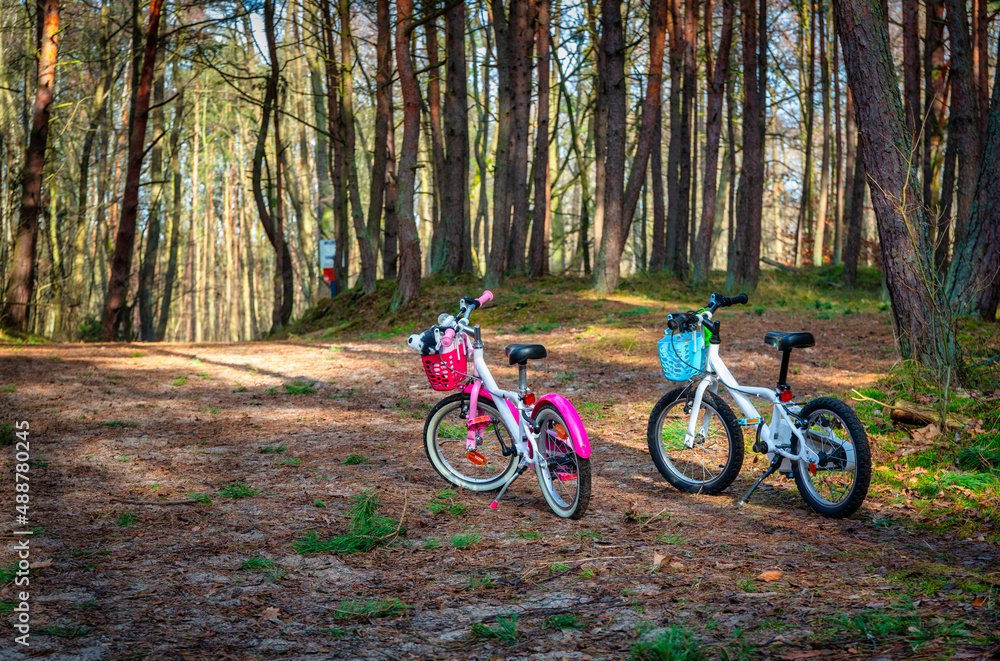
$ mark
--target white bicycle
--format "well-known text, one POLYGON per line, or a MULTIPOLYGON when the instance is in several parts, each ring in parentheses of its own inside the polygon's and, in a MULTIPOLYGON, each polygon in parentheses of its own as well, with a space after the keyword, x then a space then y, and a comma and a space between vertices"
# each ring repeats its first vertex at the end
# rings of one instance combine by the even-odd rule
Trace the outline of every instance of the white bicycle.
POLYGON ((803 404, 795 404, 786 378, 792 349, 815 346, 813 334, 768 332, 763 341, 783 354, 776 388, 740 386, 719 356, 721 322, 712 320, 716 309, 749 301, 745 293, 733 298, 712 294, 708 309, 668 315, 668 334, 658 343, 664 376, 669 380, 690 382, 667 393, 655 404, 649 419, 647 437, 650 453, 660 473, 677 489, 692 493, 717 494, 731 485, 741 470, 744 454, 743 426, 754 426, 757 435, 751 449, 767 455, 771 462, 766 472, 756 481, 738 503, 742 507, 764 479, 777 472, 794 479, 800 494, 815 512, 830 518, 845 518, 859 509, 867 494, 871 477, 871 454, 865 429, 849 404, 832 397, 820 397, 803 404), (759 397, 773 403, 770 422, 765 422, 748 397, 759 397), (738 419, 728 404, 717 394, 720 382, 727 389, 745 417, 738 419))
POLYGON ((552 393, 537 398, 529 389, 527 379, 527 361, 543 359, 547 354, 545 346, 513 344, 504 349, 510 365, 518 365, 518 391, 503 390, 496 383, 485 361, 480 325, 469 326, 469 316, 475 309, 492 300, 492 293, 487 291, 478 299, 462 297, 457 316, 442 314, 433 329, 411 337, 407 344, 421 352, 426 374, 434 390, 460 390, 438 402, 427 415, 424 430, 424 443, 429 462, 443 478, 453 485, 476 491, 500 490, 489 506, 496 510, 499 500, 514 481, 530 467, 534 467, 545 500, 553 512, 563 518, 580 519, 587 509, 591 494, 590 446, 585 428, 573 405, 562 395, 552 393), (467 363, 471 354, 473 370, 469 372, 467 363))

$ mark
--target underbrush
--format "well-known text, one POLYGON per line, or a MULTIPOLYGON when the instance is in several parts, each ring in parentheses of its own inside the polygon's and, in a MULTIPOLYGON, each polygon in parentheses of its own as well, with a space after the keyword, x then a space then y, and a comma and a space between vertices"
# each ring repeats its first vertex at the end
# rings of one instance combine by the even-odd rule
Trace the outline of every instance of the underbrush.
MULTIPOLYGON (((740 292, 725 290, 725 272, 714 272, 703 286, 693 287, 671 276, 662 274, 638 274, 623 281, 613 294, 605 295, 593 290, 591 277, 569 276, 530 278, 523 276, 508 277, 501 286, 494 288, 494 305, 476 312, 475 321, 491 329, 531 334, 562 328, 586 326, 631 327, 644 325, 667 312, 697 308, 706 304, 711 293, 718 292, 734 295, 740 292)), ((359 333, 366 338, 391 338, 422 330, 436 321, 430 313, 456 312, 461 296, 478 296, 483 290, 482 280, 476 277, 435 275, 422 280, 420 296, 395 314, 388 311, 396 281, 382 280, 372 294, 362 294, 359 288, 349 290, 332 299, 325 299, 276 335, 275 339, 317 335, 327 340, 345 334, 359 333)), ((841 266, 819 268, 808 268, 795 272, 764 270, 749 305, 732 310, 749 315, 761 315, 771 311, 798 312, 824 320, 864 312, 872 313, 887 312, 890 306, 881 299, 881 273, 874 269, 859 268, 859 285, 853 290, 840 286, 841 266)))
MULTIPOLYGON (((1000 541, 1000 412, 1000 379, 981 370, 965 380, 965 386, 947 389, 935 383, 926 372, 909 362, 899 364, 870 388, 855 392, 855 407, 866 427, 877 458, 871 491, 881 497, 883 511, 877 515, 881 528, 900 522, 935 531, 953 530, 967 538, 1000 541), (911 415, 899 416, 899 407, 915 408, 926 412, 924 419, 911 415)), ((976 338, 978 352, 998 352, 995 332, 986 326, 991 335, 976 338)))

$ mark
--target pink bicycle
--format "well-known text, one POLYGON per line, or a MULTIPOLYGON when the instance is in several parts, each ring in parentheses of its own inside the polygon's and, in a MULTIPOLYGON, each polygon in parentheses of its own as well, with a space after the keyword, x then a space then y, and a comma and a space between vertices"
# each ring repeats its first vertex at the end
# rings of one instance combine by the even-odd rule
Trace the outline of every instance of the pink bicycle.
POLYGON ((469 314, 492 299, 492 293, 487 291, 477 299, 462 297, 458 315, 440 314, 437 326, 409 338, 408 344, 419 351, 431 386, 436 390, 460 390, 437 403, 427 416, 424 429, 424 443, 428 458, 437 472, 452 485, 476 491, 500 490, 490 507, 496 509, 499 500, 510 486, 529 466, 533 465, 546 503, 559 517, 577 519, 586 511, 591 495, 590 448, 586 431, 573 405, 560 394, 548 394, 536 399, 527 383, 527 362, 547 357, 545 346, 514 344, 506 346, 505 352, 510 364, 518 366, 518 391, 503 390, 497 385, 484 359, 480 325, 469 326, 469 314), (467 371, 471 356, 472 372, 467 371))

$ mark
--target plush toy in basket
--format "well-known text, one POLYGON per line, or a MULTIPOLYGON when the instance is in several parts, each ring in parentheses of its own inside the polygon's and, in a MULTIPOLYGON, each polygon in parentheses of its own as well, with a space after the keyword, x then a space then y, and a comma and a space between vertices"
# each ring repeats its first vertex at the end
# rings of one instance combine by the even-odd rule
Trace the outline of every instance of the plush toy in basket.
POLYGON ((449 347, 443 347, 441 341, 445 334, 445 329, 440 326, 434 326, 422 333, 410 335, 406 343, 419 353, 429 382, 433 389, 443 391, 455 389, 467 379, 467 355, 464 341, 453 341, 449 347))

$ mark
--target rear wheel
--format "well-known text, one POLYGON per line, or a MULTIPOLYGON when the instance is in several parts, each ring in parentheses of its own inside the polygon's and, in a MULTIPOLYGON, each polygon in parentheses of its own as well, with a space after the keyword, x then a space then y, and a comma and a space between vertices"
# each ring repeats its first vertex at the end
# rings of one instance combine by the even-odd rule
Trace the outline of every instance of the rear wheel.
POLYGON ((466 443, 468 430, 467 417, 471 399, 468 393, 457 393, 444 398, 431 410, 426 419, 424 431, 425 450, 432 466, 445 480, 456 486, 476 491, 487 491, 500 488, 516 469, 517 454, 505 457, 502 452, 501 438, 508 448, 513 448, 512 438, 499 413, 491 401, 481 396, 477 404, 477 416, 490 416, 490 424, 481 431, 482 438, 472 453, 467 450, 466 443))
POLYGON ((541 430, 537 440, 539 455, 536 459, 535 468, 544 498, 554 513, 563 518, 578 519, 583 516, 588 506, 591 493, 591 470, 589 458, 584 459, 577 454, 566 422, 556 407, 549 403, 540 407, 535 419, 541 430))
MULTIPOLYGON (((863 426, 853 409, 843 401, 830 397, 821 397, 808 402, 798 414, 809 424, 803 435, 808 447, 820 456, 819 461, 812 463, 802 459, 795 467, 794 476, 799 492, 812 509, 821 515, 832 518, 844 518, 856 512, 866 498, 871 478, 871 456, 868 440, 863 426)), ((798 454, 798 438, 792 435, 792 452, 798 454)))
POLYGON ((677 489, 691 493, 717 494, 732 484, 741 469, 744 455, 744 441, 742 431, 733 412, 726 402, 713 393, 706 391, 696 418, 695 437, 688 443, 684 443, 692 410, 686 395, 690 388, 678 388, 664 395, 654 407, 648 422, 647 437, 650 454, 660 473, 677 489))

